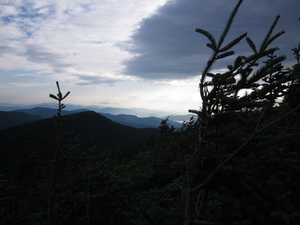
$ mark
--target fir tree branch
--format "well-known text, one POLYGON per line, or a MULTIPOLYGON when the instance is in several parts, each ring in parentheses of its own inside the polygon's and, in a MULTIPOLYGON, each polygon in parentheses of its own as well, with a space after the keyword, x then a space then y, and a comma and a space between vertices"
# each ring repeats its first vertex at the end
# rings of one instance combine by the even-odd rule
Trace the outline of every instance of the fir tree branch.
POLYGON ((242 4, 243 0, 239 0, 239 1, 232 12, 223 32, 219 40, 217 48, 220 49, 221 49, 221 47, 230 29, 236 15, 241 4, 242 4))
POLYGON ((205 30, 200 28, 197 28, 195 31, 202 34, 207 37, 210 41, 211 46, 210 49, 211 47, 214 51, 218 48, 217 47, 216 41, 212 34, 205 30))
POLYGON ((266 43, 266 47, 265 45, 266 48, 276 39, 280 36, 286 33, 284 32, 286 31, 281 31, 279 32, 273 36, 269 38, 269 39, 266 43))
POLYGON ((224 47, 220 49, 220 52, 222 52, 226 51, 230 49, 237 44, 245 37, 247 36, 247 33, 245 33, 241 35, 229 43, 224 47))
POLYGON ((280 17, 280 15, 278 15, 275 19, 268 32, 265 38, 262 43, 260 48, 260 52, 261 52, 265 51, 267 47, 270 43, 269 42, 271 36, 274 29, 277 24, 280 17))
POLYGON ((216 57, 216 59, 221 59, 235 54, 235 52, 233 51, 229 51, 221 54, 218 54, 216 57))
POLYGON ((300 105, 298 105, 298 106, 290 111, 284 115, 271 122, 259 129, 256 129, 240 146, 231 154, 211 172, 205 180, 195 187, 189 190, 192 193, 198 190, 203 188, 210 183, 222 168, 234 157, 246 147, 255 137, 264 131, 272 127, 282 120, 288 117, 295 112, 300 109, 300 105))
POLYGON ((256 47, 254 43, 250 37, 246 37, 246 40, 248 44, 254 52, 256 55, 257 53, 257 51, 256 47))

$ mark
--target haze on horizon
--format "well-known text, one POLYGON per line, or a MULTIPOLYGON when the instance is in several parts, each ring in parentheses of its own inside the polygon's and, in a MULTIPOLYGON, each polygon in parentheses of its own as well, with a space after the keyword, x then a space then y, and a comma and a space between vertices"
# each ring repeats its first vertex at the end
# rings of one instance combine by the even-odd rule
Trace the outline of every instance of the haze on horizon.
MULTIPOLYGON (((212 0, 191 0, 187 1, 175 0, 103 0, 99 1, 87 0, 69 1, 49 0, 39 0, 7 1, 0 1, 0 102, 16 104, 34 104, 50 102, 49 93, 56 93, 55 81, 59 81, 63 92, 71 91, 71 95, 66 100, 66 104, 93 105, 121 108, 144 108, 152 110, 165 111, 175 114, 187 114, 187 110, 198 108, 200 100, 198 89, 198 82, 201 71, 210 55, 209 49, 205 46, 207 40, 195 32, 195 28, 204 28, 217 37, 222 30, 229 15, 237 1, 212 0)), ((231 37, 235 37, 245 32, 259 45, 276 16, 281 15, 276 31, 286 30, 286 34, 275 41, 275 45, 281 48, 280 53, 287 56, 286 67, 295 64, 291 51, 300 41, 299 0, 264 0, 245 0, 240 9, 232 28, 231 37)), ((243 41, 236 50, 237 54, 246 54, 250 51, 243 41)), ((224 62, 213 69, 222 70, 228 63, 224 62)))

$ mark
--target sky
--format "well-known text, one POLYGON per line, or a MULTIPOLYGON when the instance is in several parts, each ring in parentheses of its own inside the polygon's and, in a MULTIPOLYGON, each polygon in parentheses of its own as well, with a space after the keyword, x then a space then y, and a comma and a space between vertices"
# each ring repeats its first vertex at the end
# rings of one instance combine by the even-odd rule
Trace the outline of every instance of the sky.
MULTIPOLYGON (((63 93, 68 91, 72 92, 65 101, 66 105, 71 104, 123 108, 142 108, 167 112, 174 114, 187 114, 189 109, 199 109, 200 100, 198 89, 199 77, 211 53, 206 46, 206 38, 195 32, 195 28, 204 28, 218 38, 237 0, 113 0, 0 0, 0 103, 23 104, 21 105, 51 102, 55 100, 49 98, 50 93, 56 94, 55 82, 59 81, 63 93)), ((286 66, 292 66, 295 62, 291 50, 300 43, 300 0, 244 0, 233 24, 231 32, 225 42, 245 32, 259 45, 277 15, 281 15, 276 31, 285 30, 286 33, 274 42, 274 47, 280 47, 278 54, 287 55, 286 66)), ((250 54, 251 51, 243 40, 235 50, 237 54, 250 54)), ((213 68, 215 72, 224 69, 229 62, 225 61, 213 68)))

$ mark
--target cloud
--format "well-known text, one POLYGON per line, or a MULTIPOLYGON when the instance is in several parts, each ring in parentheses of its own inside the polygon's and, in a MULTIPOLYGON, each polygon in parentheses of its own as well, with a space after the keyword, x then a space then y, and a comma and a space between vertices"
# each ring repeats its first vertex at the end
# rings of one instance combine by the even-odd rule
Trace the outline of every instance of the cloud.
POLYGON ((14 48, 13 48, 9 46, 0 46, 0 58, 2 56, 3 58, 3 54, 5 54, 10 53, 14 51, 14 48))
MULTIPOLYGON (((211 53, 205 46, 207 39, 194 31, 198 27, 206 29, 218 37, 224 26, 229 14, 237 1, 212 0, 103 0, 99 1, 91 0, 64 1, 58 0, 30 0, 7 1, 0 1, 0 79, 1 87, 8 87, 0 90, 0 100, 5 96, 10 96, 16 102, 25 103, 16 96, 19 92, 31 94, 30 101, 34 101, 35 96, 43 95, 48 99, 45 87, 37 87, 43 84, 55 84, 56 79, 65 87, 72 90, 72 100, 87 104, 93 102, 106 101, 111 105, 125 107, 146 107, 161 108, 173 101, 174 108, 190 108, 190 102, 197 107, 198 103, 189 93, 198 96, 198 77, 207 60, 211 53)), ((290 49, 296 47, 299 41, 299 0, 264 0, 245 0, 236 19, 232 28, 232 34, 228 40, 246 31, 258 43, 263 38, 276 15, 283 14, 277 30, 286 29, 286 35, 274 43, 281 46, 284 54, 291 55, 290 49)), ((238 53, 247 53, 250 49, 236 48, 238 53)), ((228 62, 224 62, 213 69, 221 69, 228 62)), ((292 55, 290 59, 294 60, 292 55)))
MULTIPOLYGON (((65 75, 61 74, 61 76, 71 76, 66 74, 66 69, 71 67, 80 74, 103 74, 112 73, 118 75, 123 66, 120 62, 130 55, 126 52, 122 51, 118 46, 121 42, 125 41, 137 25, 139 20, 150 15, 154 9, 165 2, 165 0, 141 1, 126 0, 122 1, 113 0, 91 1, 64 1, 54 0, 50 2, 47 0, 40 0, 38 1, 12 1, 2 4, 0 8, 0 45, 2 46, 0 56, 2 58, 1 69, 14 70, 16 65, 14 61, 19 61, 18 69, 28 69, 28 67, 32 67, 47 71, 47 73, 56 72, 65 72, 65 75)), ((125 76, 120 75, 121 81, 125 76)))
POLYGON ((54 53, 41 46, 35 45, 26 45, 26 50, 23 54, 27 59, 29 61, 40 64, 47 65, 51 66, 51 67, 54 71, 59 72, 63 71, 65 67, 71 67, 72 65, 73 64, 63 63, 64 59, 62 55, 54 53))
POLYGON ((43 87, 48 87, 52 85, 51 83, 16 83, 12 82, 11 84, 10 82, 11 86, 16 87, 24 87, 28 88, 43 87))
POLYGON ((118 81, 115 79, 105 77, 101 76, 97 76, 83 75, 77 75, 77 76, 80 80, 81 81, 76 84, 79 85, 95 85, 104 84, 108 84, 112 85, 114 83, 118 81))
MULTIPOLYGON (((131 58, 124 61, 125 68, 123 72, 129 75, 133 75, 145 79, 186 79, 200 74, 211 53, 205 45, 208 41, 194 30, 199 27, 207 30, 218 38, 225 25, 226 21, 236 2, 226 2, 222 0, 217 0, 213 1, 207 0, 200 1, 196 0, 180 1, 182 0, 174 0, 168 2, 152 16, 143 20, 138 28, 131 37, 131 41, 124 48, 132 54, 131 58)), ((280 44, 283 48, 283 53, 287 55, 290 54, 290 49, 297 45, 299 41, 299 22, 297 21, 300 5, 299 1, 272 1, 272 5, 269 1, 252 0, 254 1, 244 1, 233 25, 229 38, 234 38, 245 32, 258 44, 263 38, 278 13, 283 15, 279 25, 279 29, 286 29, 287 33, 284 37, 284 41, 276 40, 276 44, 280 44)), ((249 48, 245 48, 245 41, 242 47, 235 49, 241 54, 246 54, 250 52, 249 48)), ((216 69, 224 67, 230 61, 226 61, 216 69)))
POLYGON ((21 4, 11 5, 4 5, 0 12, 1 16, 1 25, 5 26, 6 29, 10 27, 14 27, 18 30, 19 34, 19 38, 25 39, 30 37, 39 31, 41 25, 45 21, 51 18, 51 16, 55 13, 55 9, 53 5, 46 5, 41 7, 37 7, 31 2, 22 2, 21 4))

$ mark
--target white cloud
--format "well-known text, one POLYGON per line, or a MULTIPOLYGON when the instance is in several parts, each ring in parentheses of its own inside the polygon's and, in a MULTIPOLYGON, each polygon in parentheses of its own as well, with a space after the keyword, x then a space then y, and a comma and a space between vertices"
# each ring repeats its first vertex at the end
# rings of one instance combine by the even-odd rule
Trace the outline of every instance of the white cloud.
MULTIPOLYGON (((51 66, 53 71, 57 71, 63 69, 68 66, 72 66, 75 70, 82 70, 82 74, 93 72, 99 75, 109 73, 113 73, 117 74, 123 66, 120 62, 125 58, 129 57, 129 53, 123 51, 117 46, 122 42, 128 39, 130 34, 137 26, 142 19, 148 16, 160 5, 165 2, 161 0, 153 1, 134 1, 130 0, 122 1, 113 0, 91 1, 83 1, 51 1, 50 5, 48 1, 18 1, 4 7, 1 13, 2 20, 1 25, 2 29, 0 41, 11 48, 10 54, 15 54, 16 57, 23 55, 24 59, 32 66, 32 62, 42 65, 51 66)), ((15 69, 15 64, 10 60, 4 60, 9 55, 1 53, 5 64, 5 69, 15 69)))
MULTIPOLYGON (((72 102, 80 104, 92 104, 96 102, 108 102, 115 107, 133 107, 158 108, 169 107, 171 111, 177 108, 193 108, 198 100, 196 75, 198 76, 210 53, 205 48, 206 40, 194 32, 194 28, 201 27, 213 32, 217 36, 234 4, 229 4, 223 0, 191 0, 187 1, 175 0, 86 0, 13 0, 15 1, 0 1, 0 81, 2 89, 0 90, 0 102, 5 100, 1 97, 11 95, 11 99, 17 103, 20 98, 14 97, 16 92, 27 90, 31 100, 41 101, 41 97, 37 98, 36 92, 47 97, 47 87, 57 80, 64 86, 72 91, 72 102)), ((281 9, 284 14, 281 27, 288 26, 287 33, 288 40, 284 45, 285 49, 290 50, 290 45, 299 42, 299 29, 294 29, 296 25, 292 23, 299 1, 295 0, 284 2, 277 0, 272 2, 271 6, 263 0, 244 1, 234 31, 240 33, 250 29, 251 38, 260 36, 255 29, 266 29, 281 9), (263 22, 256 20, 263 18, 263 22)), ((26 101, 24 96, 21 101, 26 101)))
POLYGON ((17 13, 17 11, 15 7, 10 5, 2 5, 1 10, 0 8, 0 13, 2 17, 5 16, 3 17, 11 15, 16 15, 17 13))

